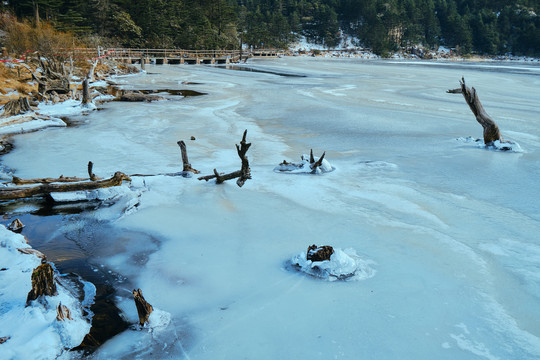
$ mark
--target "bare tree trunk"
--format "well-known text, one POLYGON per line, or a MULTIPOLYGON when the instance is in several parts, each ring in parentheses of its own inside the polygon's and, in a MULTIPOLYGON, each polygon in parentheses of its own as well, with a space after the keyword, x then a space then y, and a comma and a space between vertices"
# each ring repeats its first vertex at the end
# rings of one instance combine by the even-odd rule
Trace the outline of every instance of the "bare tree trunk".
POLYGON ((476 120, 482 125, 484 142, 486 144, 497 140, 501 140, 501 135, 498 126, 491 118, 484 109, 479 99, 476 91, 474 87, 470 89, 465 83, 464 77, 460 82, 461 88, 459 89, 448 90, 447 93, 462 93, 466 102, 475 116, 476 120))
POLYGON ((95 69, 98 63, 98 61, 97 59, 93 62, 88 75, 89 82, 93 82, 95 81, 94 77, 95 73, 95 69))
POLYGON ((200 173, 201 172, 197 170, 192 168, 191 164, 189 162, 187 154, 186 145, 184 141, 178 141, 177 143, 181 149, 181 153, 183 165, 183 172, 192 172, 196 174, 200 173))
POLYGON ((87 105, 93 102, 92 101, 92 100, 89 89, 89 81, 88 77, 84 79, 82 85, 82 98, 81 105, 87 105))

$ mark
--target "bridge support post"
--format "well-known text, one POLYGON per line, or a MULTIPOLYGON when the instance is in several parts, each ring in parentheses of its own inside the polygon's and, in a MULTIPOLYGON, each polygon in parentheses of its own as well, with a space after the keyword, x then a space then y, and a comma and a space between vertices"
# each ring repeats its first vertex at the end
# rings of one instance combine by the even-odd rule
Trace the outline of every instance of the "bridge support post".
POLYGON ((184 64, 184 59, 183 56, 180 60, 180 64, 184 64))

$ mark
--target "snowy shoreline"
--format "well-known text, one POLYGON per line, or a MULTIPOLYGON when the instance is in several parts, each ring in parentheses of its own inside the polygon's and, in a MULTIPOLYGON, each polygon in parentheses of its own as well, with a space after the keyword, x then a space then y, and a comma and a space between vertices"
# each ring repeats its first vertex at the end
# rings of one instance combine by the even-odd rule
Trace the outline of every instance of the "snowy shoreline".
POLYGON ((28 250, 33 248, 26 243, 24 236, 12 232, 0 225, 0 257, 2 261, 0 273, 0 322, 3 326, 0 330, 0 337, 6 340, 0 347, 3 358, 10 359, 35 358, 43 359, 68 358, 69 349, 78 346, 89 331, 92 314, 89 310, 96 288, 88 282, 82 282, 83 294, 76 294, 74 289, 69 282, 60 281, 61 275, 55 273, 58 295, 41 297, 33 301, 30 306, 25 306, 27 296, 32 286, 32 271, 43 262, 34 253, 26 254, 18 249, 28 250), (72 319, 57 320, 57 308, 60 303, 69 309, 72 319))

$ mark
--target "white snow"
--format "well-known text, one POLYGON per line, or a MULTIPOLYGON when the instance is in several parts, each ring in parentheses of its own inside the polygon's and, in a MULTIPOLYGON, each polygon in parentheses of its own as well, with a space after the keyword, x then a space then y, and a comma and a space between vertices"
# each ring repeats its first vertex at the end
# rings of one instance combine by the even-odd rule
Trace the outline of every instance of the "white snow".
POLYGON ((15 134, 29 132, 34 131, 48 127, 64 127, 67 125, 62 120, 57 118, 41 119, 35 114, 25 114, 23 115, 19 115, 6 118, 0 120, 0 135, 15 134))
POLYGON ((53 297, 46 297, 46 305, 37 300, 33 301, 30 306, 25 307, 27 295, 31 288, 31 277, 33 269, 40 265, 41 261, 37 256, 19 253, 18 248, 30 248, 22 235, 13 233, 0 225, 0 267, 7 269, 0 272, 0 333, 0 337, 11 337, 1 347, 0 357, 4 359, 52 359, 67 355, 67 350, 80 344, 84 337, 90 331, 90 323, 83 317, 81 306, 77 299, 72 296, 69 290, 59 285, 57 287, 58 295, 53 297), (70 310, 73 320, 56 321, 56 308, 60 302, 70 310))

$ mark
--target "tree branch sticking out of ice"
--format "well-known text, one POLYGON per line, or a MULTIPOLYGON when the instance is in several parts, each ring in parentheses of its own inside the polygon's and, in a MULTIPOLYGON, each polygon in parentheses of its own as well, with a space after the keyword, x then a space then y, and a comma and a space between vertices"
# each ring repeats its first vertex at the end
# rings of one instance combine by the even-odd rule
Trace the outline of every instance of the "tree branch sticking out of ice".
POLYGON ((318 261, 307 260, 308 257, 305 251, 291 258, 291 262, 294 268, 311 276, 327 281, 334 281, 338 280, 349 281, 362 280, 370 278, 375 275, 375 270, 369 266, 375 263, 370 260, 365 260, 358 256, 355 250, 351 248, 343 250, 339 248, 335 248, 330 260, 318 261))
POLYGON ((309 156, 304 153, 301 157, 302 162, 298 163, 287 162, 286 159, 273 170, 279 172, 295 173, 296 174, 301 173, 320 174, 330 172, 336 169, 325 159, 325 153, 323 153, 321 157, 313 157, 313 150, 311 150, 309 156))
POLYGON ((509 141, 503 140, 498 127, 494 120, 487 113, 479 99, 478 95, 474 87, 470 88, 466 85, 463 76, 460 82, 460 88, 447 90, 447 93, 461 93, 464 97, 465 100, 475 117, 478 123, 482 125, 483 129, 483 136, 485 147, 496 150, 506 151, 523 152, 518 144, 509 141))

